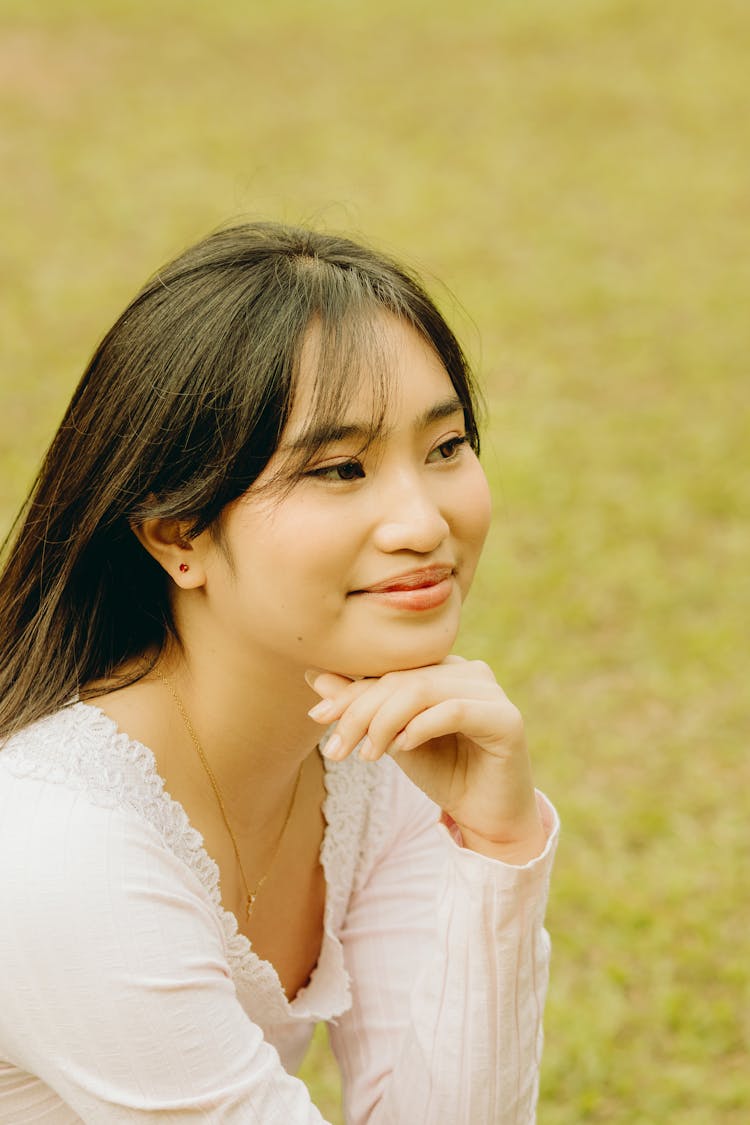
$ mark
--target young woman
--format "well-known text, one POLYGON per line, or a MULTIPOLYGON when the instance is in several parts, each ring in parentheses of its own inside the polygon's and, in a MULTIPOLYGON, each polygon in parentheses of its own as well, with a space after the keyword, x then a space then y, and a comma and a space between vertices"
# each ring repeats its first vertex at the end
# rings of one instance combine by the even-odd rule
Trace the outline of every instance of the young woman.
POLYGON ((326 1020, 343 1077, 347 1122, 375 1125, 492 1125, 534 1120, 548 959, 543 917, 556 831, 555 812, 534 790, 521 719, 485 665, 452 654, 460 615, 491 517, 470 374, 452 332, 416 280, 393 262, 349 240, 272 224, 252 224, 215 233, 164 268, 132 302, 97 349, 48 453, 8 551, 0 598, 0 1122, 198 1122, 298 1125, 323 1121, 295 1072, 317 1021, 326 1020))

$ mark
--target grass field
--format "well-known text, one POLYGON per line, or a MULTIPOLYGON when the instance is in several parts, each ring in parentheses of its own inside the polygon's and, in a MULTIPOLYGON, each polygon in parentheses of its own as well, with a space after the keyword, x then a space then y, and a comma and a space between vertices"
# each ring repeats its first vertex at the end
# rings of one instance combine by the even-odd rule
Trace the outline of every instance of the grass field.
MULTIPOLYGON (((565 824, 548 919, 555 947, 539 1118, 541 1125, 614 1122, 630 1125, 737 1125, 750 1119, 750 906, 749 634, 750 390, 748 383, 750 268, 750 140, 747 123, 750 10, 743 0, 533 0, 256 2, 220 0, 208 5, 158 0, 4 0, 0 13, 0 286, 0 515, 8 525, 92 346, 145 276, 187 242, 232 216, 272 216, 361 233, 425 271, 483 375, 489 407, 485 461, 497 498, 493 533, 467 614, 461 651, 488 659, 528 719, 539 783, 555 800, 565 824)), ((335 1070, 320 1038, 304 1071, 323 1114, 340 1123, 335 1070)))

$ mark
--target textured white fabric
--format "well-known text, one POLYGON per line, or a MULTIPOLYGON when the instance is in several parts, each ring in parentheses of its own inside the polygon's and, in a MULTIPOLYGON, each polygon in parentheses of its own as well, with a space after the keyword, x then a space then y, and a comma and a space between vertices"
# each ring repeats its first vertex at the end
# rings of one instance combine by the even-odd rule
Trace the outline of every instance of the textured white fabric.
POLYGON ((327 1020, 344 1083, 347 1121, 355 1125, 515 1125, 534 1121, 549 952, 543 917, 557 830, 555 811, 540 797, 549 839, 543 855, 521 868, 505 865, 459 848, 437 821, 438 812, 389 759, 371 765, 354 758, 326 765, 325 836, 321 853, 327 888, 323 946, 312 980, 290 1003, 272 966, 258 957, 220 901, 218 871, 182 808, 166 794, 151 751, 119 731, 100 710, 79 703, 33 725, 5 743, 0 762, 0 1123, 142 1122, 303 1125, 323 1122, 304 1085, 294 1076, 317 1021, 327 1020))

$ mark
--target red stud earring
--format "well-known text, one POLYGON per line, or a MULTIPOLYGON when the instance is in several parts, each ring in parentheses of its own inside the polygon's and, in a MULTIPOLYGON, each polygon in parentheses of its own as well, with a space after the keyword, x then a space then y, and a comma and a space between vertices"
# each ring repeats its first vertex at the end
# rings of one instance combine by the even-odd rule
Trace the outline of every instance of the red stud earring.
POLYGON ((189 566, 187 563, 183 562, 179 564, 179 570, 181 573, 185 573, 189 570, 189 566))

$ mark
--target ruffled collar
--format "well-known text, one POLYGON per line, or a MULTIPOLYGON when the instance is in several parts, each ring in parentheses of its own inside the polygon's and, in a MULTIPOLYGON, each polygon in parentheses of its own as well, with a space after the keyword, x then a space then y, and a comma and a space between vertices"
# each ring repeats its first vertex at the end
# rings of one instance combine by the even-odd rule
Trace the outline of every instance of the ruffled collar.
POLYGON ((248 938, 239 931, 236 916, 222 907, 217 863, 206 852, 201 834, 191 825, 183 806, 167 793, 152 750, 120 731, 112 719, 95 706, 76 702, 13 736, 2 751, 2 761, 14 774, 59 783, 84 791, 92 803, 126 809, 140 816, 156 829, 167 848, 187 865, 203 886, 215 909, 223 931, 229 963, 238 996, 249 1016, 263 1027, 293 1021, 328 1020, 344 1013, 351 1005, 350 983, 338 937, 355 877, 377 768, 354 757, 338 763, 324 760, 326 796, 323 807, 325 827, 320 856, 326 883, 323 939, 319 958, 307 985, 289 1002, 273 965, 256 954, 248 938))

